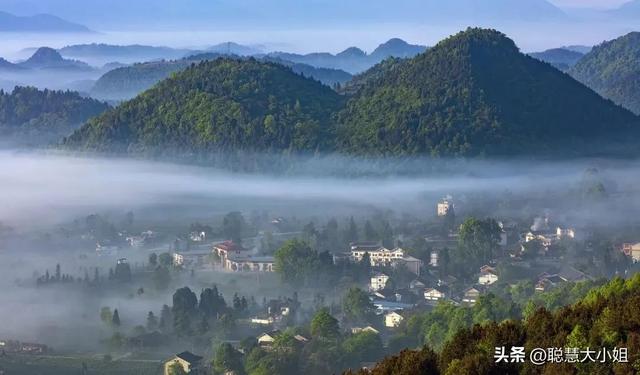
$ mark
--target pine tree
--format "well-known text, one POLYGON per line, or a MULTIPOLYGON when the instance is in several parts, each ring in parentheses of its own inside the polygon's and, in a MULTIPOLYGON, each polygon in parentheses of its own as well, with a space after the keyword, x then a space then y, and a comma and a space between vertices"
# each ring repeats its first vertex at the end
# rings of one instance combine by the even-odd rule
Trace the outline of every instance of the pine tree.
POLYGON ((113 313, 112 321, 112 325, 115 327, 119 327, 121 324, 119 313, 117 309, 115 309, 113 313))

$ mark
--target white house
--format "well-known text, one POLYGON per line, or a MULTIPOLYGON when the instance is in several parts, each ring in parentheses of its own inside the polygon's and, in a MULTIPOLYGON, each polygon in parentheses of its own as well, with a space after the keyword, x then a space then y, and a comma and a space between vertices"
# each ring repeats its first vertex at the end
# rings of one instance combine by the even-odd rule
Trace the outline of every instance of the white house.
POLYGON ((378 330, 371 326, 367 326, 365 327, 353 327, 351 330, 352 334, 362 333, 363 332, 367 332, 377 334, 381 333, 378 330))
POLYGON ((424 298, 428 301, 438 301, 445 298, 445 293, 433 288, 429 288, 424 291, 424 298))
POLYGON ((487 270, 488 271, 482 271, 478 279, 478 284, 483 285, 491 285, 499 280, 498 276, 495 272, 487 270))
POLYGON ((376 273, 375 275, 370 278, 370 283, 369 287, 370 291, 375 292, 382 290, 385 288, 387 283, 389 279, 389 277, 383 273, 376 273))
POLYGON ((481 292, 478 288, 474 287, 470 287, 464 291, 462 301, 463 302, 470 305, 474 305, 477 301, 479 298, 481 294, 481 292))
POLYGON ((437 216, 442 217, 446 216, 454 207, 451 196, 447 196, 437 203, 437 216))
POLYGON ((390 312, 385 315, 385 326, 389 328, 395 328, 399 326, 404 319, 404 317, 398 313, 394 311, 390 312))
POLYGON ((276 337, 280 334, 280 331, 276 330, 274 331, 262 333, 260 336, 257 337, 257 342, 259 346, 264 347, 271 347, 275 341, 276 337))

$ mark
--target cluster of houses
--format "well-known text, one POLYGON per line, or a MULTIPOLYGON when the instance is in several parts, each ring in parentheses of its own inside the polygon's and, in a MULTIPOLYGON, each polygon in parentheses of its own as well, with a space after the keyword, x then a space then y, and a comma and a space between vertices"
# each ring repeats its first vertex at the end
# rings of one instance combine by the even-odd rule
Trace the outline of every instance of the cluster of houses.
POLYGON ((49 353, 50 349, 47 345, 35 343, 20 342, 15 340, 0 340, 0 353, 23 354, 35 354, 39 355, 49 353))

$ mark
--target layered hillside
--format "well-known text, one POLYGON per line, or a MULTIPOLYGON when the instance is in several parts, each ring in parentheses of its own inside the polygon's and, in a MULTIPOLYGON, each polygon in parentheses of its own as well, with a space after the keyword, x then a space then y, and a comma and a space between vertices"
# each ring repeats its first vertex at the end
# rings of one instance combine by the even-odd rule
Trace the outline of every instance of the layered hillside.
POLYGON ((253 59, 244 60, 222 58, 195 64, 160 83, 150 90, 91 121, 65 141, 68 147, 92 151, 150 155, 172 154, 197 155, 234 150, 279 152, 288 151, 311 151, 332 149, 332 131, 331 114, 340 107, 342 98, 328 87, 314 80, 306 78, 279 64, 260 62, 253 59))
POLYGON ((602 44, 596 47, 576 64, 569 72, 573 77, 593 89, 604 97, 611 100, 640 115, 640 32, 633 32, 617 39, 602 44))
MULTIPOLYGON (((195 62, 215 59, 224 56, 217 53, 206 53, 190 56, 181 60, 152 62, 136 64, 111 70, 98 79, 90 92, 93 97, 104 100, 124 100, 132 98, 175 73, 185 69, 195 62)), ((291 68, 294 72, 319 81, 326 85, 331 86, 349 81, 352 77, 349 73, 335 69, 319 68, 304 64, 294 63, 276 58, 265 57, 261 60, 277 63, 291 68)), ((241 59, 243 57, 235 57, 241 59)))
POLYGON ((530 53, 529 55, 535 58, 545 62, 549 63, 560 70, 564 71, 568 70, 576 64, 584 55, 583 53, 563 48, 555 48, 540 52, 530 53))
POLYGON ((397 156, 410 155, 457 156, 547 154, 553 153, 583 155, 600 151, 585 145, 597 139, 599 146, 605 147, 611 137, 636 131, 637 118, 631 113, 603 99, 593 91, 549 65, 521 53, 512 40, 495 30, 469 29, 441 42, 429 51, 409 60, 402 61, 383 73, 371 77, 348 102, 345 109, 340 112, 337 143, 341 151, 354 154, 397 156))
POLYGON ((588 295, 577 303, 554 312, 534 307, 524 314, 526 319, 522 320, 486 323, 469 329, 462 329, 437 353, 427 348, 417 351, 407 350, 396 356, 387 358, 372 369, 346 373, 359 375, 472 374, 482 375, 497 374, 635 374, 640 366, 640 291, 640 275, 627 280, 615 279, 604 286, 590 291, 588 295), (524 347, 526 358, 522 364, 515 361, 495 361, 495 349, 504 347, 508 358, 512 347, 524 347), (547 357, 537 366, 528 357, 534 348, 558 348, 556 354, 561 361, 554 361, 547 357), (619 348, 625 348, 628 356, 622 361, 619 348), (577 349, 577 354, 571 354, 566 348, 577 349), (602 349, 607 350, 603 358, 602 349), (578 361, 569 359, 578 357, 578 361), (594 352, 587 355, 586 351, 594 352))
POLYGON ((84 98, 73 92, 52 91, 46 90, 42 91, 29 87, 17 87, 11 93, 0 92, 0 145, 44 145, 48 143, 57 142, 74 131, 90 118, 98 115, 109 108, 107 104, 91 99, 84 98))

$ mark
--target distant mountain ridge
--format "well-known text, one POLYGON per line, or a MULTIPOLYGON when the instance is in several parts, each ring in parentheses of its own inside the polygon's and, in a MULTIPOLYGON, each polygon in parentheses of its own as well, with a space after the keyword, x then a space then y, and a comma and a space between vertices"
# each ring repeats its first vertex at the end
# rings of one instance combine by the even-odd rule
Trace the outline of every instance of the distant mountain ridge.
POLYGON ((530 53, 529 55, 533 57, 542 61, 547 62, 559 69, 563 71, 567 71, 577 63, 584 57, 584 54, 579 52, 563 48, 554 48, 542 52, 530 53))
MULTIPOLYGON (((214 60, 221 57, 244 59, 244 57, 227 55, 216 53, 207 53, 190 56, 179 60, 142 63, 111 70, 98 79, 90 93, 93 97, 103 100, 111 100, 116 101, 130 99, 153 86, 159 82, 167 78, 172 74, 183 70, 195 63, 207 60, 214 60)), ((305 64, 295 63, 277 58, 264 56, 256 58, 262 61, 273 62, 291 68, 294 72, 319 81, 326 85, 331 86, 338 84, 344 84, 352 78, 350 74, 341 70, 324 68, 318 68, 305 64)))
POLYGON ((92 31, 85 26, 67 21, 61 18, 48 14, 39 14, 32 16, 18 16, 5 12, 0 11, 0 32, 58 32, 81 33, 88 33, 92 31))
POLYGON ((352 74, 360 73, 370 68, 385 59, 391 57, 409 58, 425 51, 428 47, 424 46, 410 44, 398 38, 394 38, 380 45, 370 54, 367 53, 356 47, 351 47, 337 54, 325 53, 312 53, 304 55, 282 52, 273 52, 268 54, 269 57, 274 57, 293 62, 306 64, 318 67, 344 70, 352 74))
POLYGON ((27 60, 18 64, 21 67, 33 69, 72 69, 91 70, 92 68, 87 64, 83 62, 75 60, 64 59, 59 52, 54 49, 47 47, 41 47, 27 60))
POLYGON ((637 114, 640 114, 640 32, 633 32, 619 38, 601 44, 593 48, 591 52, 584 56, 569 72, 574 78, 590 87, 604 97, 610 99, 616 103, 625 107, 637 114))

